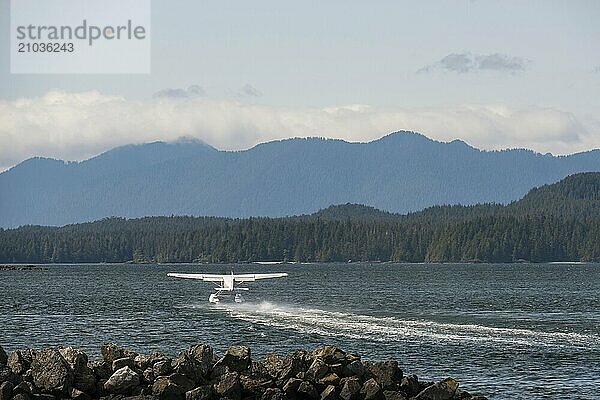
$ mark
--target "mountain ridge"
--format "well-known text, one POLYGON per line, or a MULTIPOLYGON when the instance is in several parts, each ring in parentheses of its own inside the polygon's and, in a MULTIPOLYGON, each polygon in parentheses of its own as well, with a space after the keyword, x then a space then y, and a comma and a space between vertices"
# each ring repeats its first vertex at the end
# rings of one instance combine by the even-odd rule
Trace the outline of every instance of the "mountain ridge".
POLYGON ((148 215, 209 215, 231 217, 299 215, 311 213, 333 204, 356 203, 364 204, 389 212, 404 213, 442 204, 511 203, 533 187, 555 182, 574 172, 600 171, 600 150, 557 156, 524 150, 482 151, 458 140, 447 143, 433 140, 419 133, 400 131, 366 143, 322 138, 294 138, 263 143, 242 151, 222 151, 197 141, 166 142, 121 146, 81 162, 70 162, 34 157, 0 174, 0 227, 12 227, 27 224, 56 225, 88 221, 110 216, 137 217, 148 215))

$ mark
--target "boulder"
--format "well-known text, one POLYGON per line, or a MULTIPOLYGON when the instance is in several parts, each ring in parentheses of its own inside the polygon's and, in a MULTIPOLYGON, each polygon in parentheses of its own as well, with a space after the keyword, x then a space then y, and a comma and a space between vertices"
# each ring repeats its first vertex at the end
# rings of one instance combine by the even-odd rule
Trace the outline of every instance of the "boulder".
POLYGON ((264 379, 259 376, 253 376, 241 374, 240 376, 240 380, 244 397, 249 397, 247 396, 256 397, 260 397, 264 392, 268 388, 273 386, 273 381, 269 379, 264 379))
POLYGON ((370 362, 364 363, 367 369, 379 384, 383 390, 397 390, 400 382, 402 380, 403 374, 396 361, 389 360, 387 361, 370 362))
POLYGON ((20 393, 13 396, 12 400, 31 400, 31 396, 25 395, 27 394, 20 393))
POLYGON ((285 357, 282 357, 274 353, 270 353, 265 356, 264 360, 259 361, 264 367, 270 376, 276 379, 283 368, 286 361, 285 357))
POLYGON ((360 378, 364 377, 365 374, 367 370, 362 362, 358 359, 359 360, 354 360, 348 363, 343 369, 343 376, 348 377, 352 376, 356 376, 360 378))
POLYGON ((409 375, 403 377, 400 383, 400 390, 409 397, 413 397, 417 395, 421 390, 420 385, 418 379, 416 375, 409 375))
POLYGON ((329 369, 327 365, 323 360, 319 358, 315 358, 313 362, 306 372, 306 378, 311 381, 315 382, 324 377, 328 373, 329 369))
POLYGON ((13 372, 12 369, 7 366, 2 367, 1 365, 0 368, 0 383, 3 382, 11 382, 14 386, 22 381, 22 378, 18 375, 13 372))
POLYGON ((241 372, 245 370, 249 367, 251 359, 250 358, 250 350, 247 346, 235 345, 229 347, 222 358, 218 363, 228 367, 230 371, 241 372))
POLYGON ((167 361, 170 359, 165 355, 163 354, 158 352, 154 352, 149 356, 148 361, 148 367, 152 367, 155 364, 160 361, 167 361))
POLYGON ((386 400, 407 400, 407 398, 402 392, 396 391, 385 391, 383 392, 385 399, 386 400))
POLYGON ((260 398, 262 400, 284 400, 287 398, 286 397, 282 391, 278 388, 267 388, 263 394, 260 398))
POLYGON ((417 400, 451 400, 459 386, 458 382, 452 378, 446 378, 446 379, 427 387, 420 392, 415 398, 417 400))
POLYGON ((168 380, 180 387, 186 392, 191 390, 196 386, 194 382, 190 379, 184 375, 176 373, 173 373, 167 377, 168 380))
POLYGON ((117 359, 125 357, 125 353, 124 349, 111 342, 106 342, 101 345, 100 350, 102 356, 104 360, 110 363, 117 359))
POLYGON ((126 366, 114 372, 107 381, 103 385, 105 391, 109 393, 118 394, 126 394, 131 392, 134 388, 138 386, 140 382, 140 378, 138 374, 129 367, 126 366))
POLYGON ((7 364, 8 357, 7 354, 4 349, 0 345, 0 365, 3 366, 7 364))
POLYGON ((210 400, 213 394, 213 390, 211 385, 205 385, 196 388, 192 390, 186 392, 185 397, 186 400, 210 400))
POLYGON ((21 382, 21 383, 15 386, 12 391, 13 393, 13 397, 19 394, 22 394, 27 396, 28 397, 33 397, 34 393, 34 388, 32 383, 28 382, 21 382))
POLYGON ((150 384, 154 382, 155 378, 155 376, 152 368, 150 366, 143 371, 143 374, 141 378, 143 378, 143 381, 150 384))
POLYGON ((340 382, 340 378, 337 374, 333 373, 329 373, 323 377, 318 381, 318 383, 324 386, 332 385, 334 386, 338 386, 340 382))
POLYGON ((14 385, 10 382, 4 382, 0 384, 0 400, 9 400, 12 398, 14 385))
POLYGON ((365 381, 362 387, 361 392, 362 398, 365 400, 383 400, 384 398, 383 392, 380 386, 375 379, 372 378, 366 381, 365 381))
POLYGON ((126 366, 134 370, 135 366, 134 360, 128 357, 122 357, 124 358, 119 358, 112 361, 111 367, 113 372, 118 370, 126 366))
POLYGON ((167 360, 163 360, 165 361, 159 361, 154 364, 153 367, 154 376, 156 377, 169 375, 173 370, 171 362, 167 360))
POLYGON ((307 399, 317 399, 319 398, 319 394, 312 384, 310 382, 304 381, 298 386, 297 393, 299 397, 307 399))
POLYGON ((208 376, 212 368, 213 363, 214 353, 212 347, 207 345, 202 344, 198 344, 190 347, 188 351, 189 355, 196 361, 196 364, 200 371, 203 376, 208 376))
POLYGON ((277 378, 278 382, 282 383, 286 382, 289 378, 297 376, 298 373, 306 371, 307 368, 306 363, 306 352, 300 350, 294 352, 287 356, 283 358, 283 364, 280 369, 278 373, 277 378))
POLYGON ((169 377, 162 376, 158 377, 152 386, 152 393, 154 397, 160 400, 181 400, 185 399, 186 395, 186 390, 179 386, 174 382, 169 379, 169 377))
POLYGON ((15 374, 20 375, 22 374, 30 368, 33 358, 33 354, 31 350, 27 349, 25 350, 16 350, 11 353, 10 354, 7 359, 6 364, 15 374))
POLYGON ((171 365, 173 370, 177 373, 187 377, 194 382, 202 383, 204 376, 201 370, 199 363, 190 355, 188 351, 186 351, 179 354, 177 358, 172 361, 171 365))
POLYGON ((310 354, 311 359, 319 358, 329 365, 336 364, 346 364, 346 353, 340 349, 335 346, 322 346, 314 350, 310 354))
POLYGON ((358 377, 350 377, 348 378, 343 378, 340 382, 341 389, 339 397, 344 400, 355 400, 360 398, 361 385, 358 377))
POLYGON ((138 354, 134 359, 134 366, 136 370, 143 371, 149 366, 149 363, 150 357, 145 355, 138 354))
POLYGON ((69 397, 74 400, 91 400, 92 398, 91 396, 80 390, 76 388, 72 388, 70 392, 70 396, 69 397))
POLYGON ((241 400, 241 386, 239 378, 239 374, 236 372, 230 372, 232 373, 227 373, 221 376, 218 382, 214 384, 214 389, 217 396, 222 398, 226 397, 232 400, 241 400))
POLYGON ((320 400, 332 400, 336 399, 337 394, 336 391, 336 387, 332 385, 328 385, 321 393, 320 396, 320 400))
POLYGON ((96 389, 96 377, 94 371, 88 365, 88 358, 85 353, 77 349, 70 347, 58 349, 61 355, 67 363, 73 372, 73 387, 87 393, 94 393, 96 389))
POLYGON ((74 378, 73 372, 69 365, 58 350, 54 348, 47 348, 34 352, 31 366, 33 381, 36 387, 46 392, 60 392, 67 393, 72 385, 74 378))
POLYGON ((287 395, 292 396, 296 395, 298 389, 300 385, 303 381, 301 379, 295 378, 289 378, 286 382, 282 389, 287 395))
POLYGON ((106 380, 113 374, 112 367, 112 362, 107 362, 103 360, 96 360, 94 361, 88 362, 88 367, 93 371, 95 376, 99 379, 106 380))

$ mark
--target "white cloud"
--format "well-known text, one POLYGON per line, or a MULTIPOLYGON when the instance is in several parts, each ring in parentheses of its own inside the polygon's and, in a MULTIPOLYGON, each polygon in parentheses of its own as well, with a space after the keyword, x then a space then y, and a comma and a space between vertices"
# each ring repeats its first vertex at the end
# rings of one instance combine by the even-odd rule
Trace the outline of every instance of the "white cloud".
POLYGON ((264 141, 295 136, 319 136, 339 138, 354 141, 369 141, 396 130, 413 130, 437 140, 448 141, 458 138, 482 149, 497 149, 521 147, 558 154, 562 154, 600 147, 600 125, 597 119, 589 117, 579 121, 572 113, 549 108, 514 108, 504 105, 469 105, 446 108, 421 108, 417 109, 389 108, 385 109, 359 105, 298 109, 274 107, 231 101, 219 101, 201 97, 183 99, 164 97, 143 101, 128 100, 122 97, 105 95, 95 91, 76 93, 54 91, 40 97, 0 102, 0 168, 5 169, 31 156, 43 156, 71 160, 81 160, 116 146, 158 140, 173 140, 182 136, 196 137, 220 149, 244 149, 264 141))

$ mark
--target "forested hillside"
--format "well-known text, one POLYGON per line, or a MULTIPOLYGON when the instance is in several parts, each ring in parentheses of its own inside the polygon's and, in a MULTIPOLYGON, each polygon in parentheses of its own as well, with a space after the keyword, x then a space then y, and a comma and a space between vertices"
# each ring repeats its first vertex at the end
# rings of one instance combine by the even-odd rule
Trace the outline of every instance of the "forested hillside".
POLYGON ((94 222, 60 227, 29 226, 0 231, 0 262, 193 262, 225 262, 278 260, 299 261, 344 261, 351 260, 428 262, 472 261, 509 262, 518 260, 541 261, 600 261, 600 173, 585 173, 571 176, 558 183, 534 189, 521 200, 505 206, 491 205, 433 207, 417 213, 401 215, 382 212, 369 207, 350 204, 330 207, 315 214, 295 217, 234 219, 203 217, 150 217, 138 219, 109 218, 94 222))
POLYGON ((117 148, 85 161, 67 163, 55 160, 39 158, 30 159, 0 174, 0 227, 15 227, 26 224, 57 225, 90 221, 112 216, 131 218, 153 215, 181 215, 237 217, 262 216, 284 216, 313 213, 334 204, 356 203, 395 213, 405 213, 443 204, 509 203, 520 198, 533 187, 554 182, 576 172, 600 171, 600 150, 558 157, 526 150, 482 151, 457 140, 449 143, 437 142, 414 132, 397 132, 368 143, 354 143, 316 138, 283 140, 260 144, 248 150, 234 152, 220 151, 198 141, 161 142, 117 148))

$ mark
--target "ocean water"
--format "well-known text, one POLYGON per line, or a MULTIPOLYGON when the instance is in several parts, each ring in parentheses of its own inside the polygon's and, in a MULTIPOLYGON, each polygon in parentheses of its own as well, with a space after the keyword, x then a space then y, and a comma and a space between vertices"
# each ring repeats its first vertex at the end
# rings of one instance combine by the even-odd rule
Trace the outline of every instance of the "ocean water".
POLYGON ((194 343, 209 343, 220 352, 232 343, 248 344, 257 358, 268 352, 286 353, 297 348, 313 348, 323 344, 334 344, 345 350, 358 353, 365 359, 397 359, 405 373, 415 373, 422 379, 438 380, 448 376, 457 377, 463 389, 485 395, 492 399, 600 399, 600 264, 566 265, 538 264, 478 264, 472 265, 364 264, 243 265, 53 265, 42 271, 0 271, 0 344, 8 351, 19 348, 55 345, 72 345, 86 350, 91 357, 99 356, 99 343, 110 341, 141 352, 161 351, 173 355, 194 343), (246 303, 213 305, 206 302, 211 290, 211 283, 167 278, 166 272, 230 273, 233 268, 237 272, 288 272, 290 277, 250 283, 246 303))

